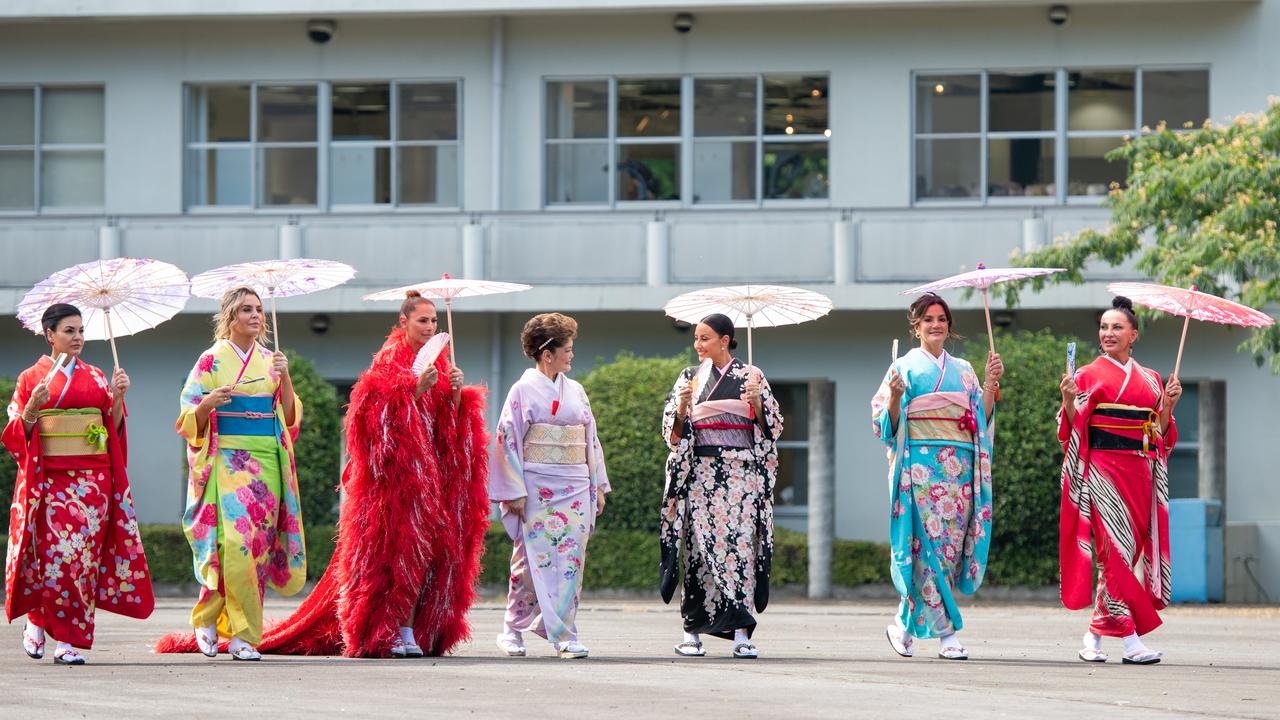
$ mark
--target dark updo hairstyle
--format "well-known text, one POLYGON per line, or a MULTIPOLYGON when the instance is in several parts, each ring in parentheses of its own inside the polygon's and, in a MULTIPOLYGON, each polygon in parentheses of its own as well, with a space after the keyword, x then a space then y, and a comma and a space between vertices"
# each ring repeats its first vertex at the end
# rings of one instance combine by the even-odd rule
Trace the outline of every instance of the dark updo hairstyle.
POLYGON ((707 316, 701 320, 701 324, 705 324, 718 336, 727 336, 730 338, 727 349, 732 350, 738 348, 738 344, 735 338, 734 340, 735 330, 733 323, 726 315, 720 313, 716 313, 707 316))
POLYGON ((56 331, 57 328, 61 321, 69 317, 82 317, 82 313, 76 306, 65 303, 56 303, 49 306, 44 312, 41 319, 42 327, 44 331, 56 331))
POLYGON ((545 313, 534 316, 524 325, 521 335, 522 350, 527 357, 537 362, 543 350, 556 351, 577 336, 578 324, 572 317, 558 313, 545 313))
POLYGON ((1112 300, 1111 309, 1120 311, 1126 316, 1132 328, 1138 329, 1138 321, 1133 308, 1133 303, 1128 297, 1116 295, 1112 300))
POLYGON ((434 304, 432 300, 423 296, 418 290, 409 290, 405 292, 405 299, 400 307, 400 315, 408 319, 419 305, 425 303, 430 303, 434 304))
POLYGON ((954 320, 948 304, 943 298, 935 293, 927 292, 911 303, 908 312, 909 327, 914 334, 929 308, 935 305, 941 306, 948 323, 948 339, 964 340, 963 336, 954 332, 954 320))

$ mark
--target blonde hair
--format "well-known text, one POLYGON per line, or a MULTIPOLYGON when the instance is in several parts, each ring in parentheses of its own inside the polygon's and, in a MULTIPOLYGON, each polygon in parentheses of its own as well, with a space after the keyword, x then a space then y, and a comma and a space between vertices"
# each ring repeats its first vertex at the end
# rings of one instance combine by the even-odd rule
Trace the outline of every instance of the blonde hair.
MULTIPOLYGON (((248 295, 252 295, 261 301, 260 295, 251 288, 243 286, 227 290, 222 297, 220 310, 213 316, 215 341, 230 338, 231 329, 235 322, 236 316, 243 299, 248 295)), ((270 330, 268 320, 264 312, 261 328, 260 336, 268 334, 270 330)))

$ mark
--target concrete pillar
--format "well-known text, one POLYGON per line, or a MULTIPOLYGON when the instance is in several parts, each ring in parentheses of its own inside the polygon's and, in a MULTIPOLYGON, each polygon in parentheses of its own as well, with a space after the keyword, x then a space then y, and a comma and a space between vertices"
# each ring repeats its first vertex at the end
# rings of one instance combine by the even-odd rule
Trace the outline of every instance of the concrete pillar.
POLYGON ((486 263, 485 248, 485 229, 483 225, 474 222, 463 225, 462 232, 463 258, 462 277, 469 279, 485 279, 486 275, 485 270, 486 263))
POLYGON ((1047 242, 1047 224, 1043 217, 1036 216, 1024 219, 1022 225, 1022 244, 1021 248, 1023 253, 1031 253, 1044 247, 1047 242))
POLYGON ((302 257, 302 242, 303 234, 301 226, 295 223, 291 223, 280 226, 278 235, 279 246, 278 250, 280 259, 293 259, 302 257))
POLYGON ((670 225, 666 220, 656 218, 647 224, 646 231, 646 281, 649 286, 664 286, 670 284, 669 272, 670 264, 670 225))
POLYGON ((121 228, 115 225, 106 225, 99 228, 99 258, 104 260, 116 258, 121 256, 122 246, 122 232, 121 228))
POLYGON ((855 269, 854 265, 860 228, 860 222, 848 219, 843 219, 833 224, 833 282, 837 285, 845 285, 853 283, 855 279, 855 269))
POLYGON ((808 595, 812 600, 832 597, 832 567, 835 524, 835 384, 828 379, 811 380, 808 389, 809 411, 808 420, 809 438, 808 489, 808 595))
POLYGON ((1214 499, 1222 502, 1225 522, 1227 486, 1226 462, 1227 458, 1226 411, 1226 382, 1219 380, 1202 380, 1198 383, 1199 401, 1198 473, 1199 481, 1199 498, 1204 499, 1214 499))

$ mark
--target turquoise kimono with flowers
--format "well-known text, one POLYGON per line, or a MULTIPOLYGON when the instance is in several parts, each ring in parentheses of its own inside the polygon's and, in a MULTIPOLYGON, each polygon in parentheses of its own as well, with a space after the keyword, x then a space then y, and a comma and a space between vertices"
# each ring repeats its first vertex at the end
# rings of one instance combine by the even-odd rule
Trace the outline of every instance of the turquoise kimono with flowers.
POLYGON ((983 391, 970 363, 944 352, 940 359, 917 347, 893 363, 871 402, 874 433, 888 447, 889 473, 891 572, 894 586, 902 598, 897 621, 915 638, 939 637, 961 630, 963 622, 955 600, 955 591, 970 595, 980 587, 985 572, 991 529, 991 461, 994 433, 994 410, 989 424, 983 409, 983 391), (896 433, 889 416, 889 374, 895 367, 905 383, 896 433))

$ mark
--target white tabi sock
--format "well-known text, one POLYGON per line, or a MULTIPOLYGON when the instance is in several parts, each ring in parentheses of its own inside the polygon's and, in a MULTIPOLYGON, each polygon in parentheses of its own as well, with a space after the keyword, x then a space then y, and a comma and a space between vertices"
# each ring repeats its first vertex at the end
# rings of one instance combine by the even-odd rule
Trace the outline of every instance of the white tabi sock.
POLYGON ((700 636, 696 633, 692 633, 684 632, 683 635, 684 642, 697 644, 700 643, 700 636))
POLYGON ((414 631, 412 627, 402 626, 399 629, 401 640, 407 644, 416 644, 414 635, 414 631))
POLYGON ((71 644, 66 642, 58 641, 56 644, 55 655, 60 652, 65 651, 75 652, 74 648, 71 644))
POLYGON ((1101 652, 1102 646, 1102 637, 1090 631, 1084 634, 1083 639, 1083 644, 1084 648, 1096 652, 1101 652))
POLYGON ((749 638, 745 629, 735 629, 734 640, 735 645, 745 643, 749 644, 750 642, 749 638))
POLYGON ((1149 650, 1135 632, 1123 638, 1125 654, 1130 656, 1149 650))
POLYGON ((940 636, 940 647, 962 647, 961 643, 958 640, 956 633, 945 634, 940 636))

